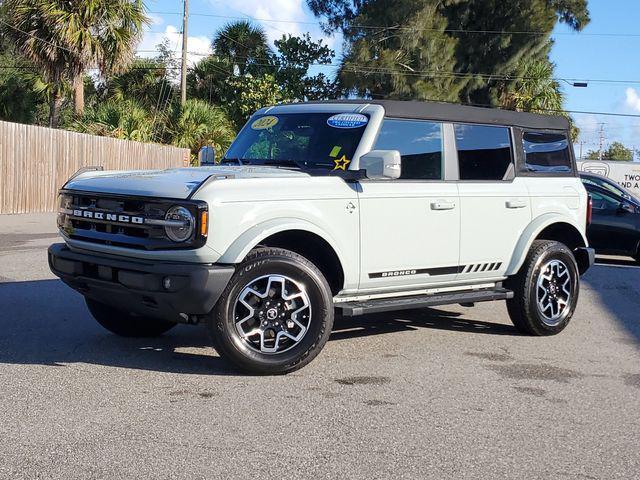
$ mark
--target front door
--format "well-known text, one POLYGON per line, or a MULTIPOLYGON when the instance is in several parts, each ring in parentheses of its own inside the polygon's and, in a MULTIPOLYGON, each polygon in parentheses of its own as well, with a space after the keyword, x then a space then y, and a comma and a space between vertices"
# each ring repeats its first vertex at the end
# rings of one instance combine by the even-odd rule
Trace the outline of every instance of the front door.
POLYGON ((361 265, 360 288, 364 290, 410 289, 455 280, 458 272, 460 209, 457 185, 453 182, 444 182, 444 154, 443 125, 437 122, 391 119, 385 119, 374 148, 378 150, 399 150, 402 158, 402 174, 399 180, 362 180, 359 194, 361 235, 361 265))
POLYGON ((620 206, 626 201, 614 194, 610 194, 602 189, 590 189, 589 191, 593 204, 592 222, 588 228, 588 237, 590 245, 599 251, 614 253, 630 254, 635 255, 637 251, 640 223, 638 219, 640 215, 623 210, 620 206))

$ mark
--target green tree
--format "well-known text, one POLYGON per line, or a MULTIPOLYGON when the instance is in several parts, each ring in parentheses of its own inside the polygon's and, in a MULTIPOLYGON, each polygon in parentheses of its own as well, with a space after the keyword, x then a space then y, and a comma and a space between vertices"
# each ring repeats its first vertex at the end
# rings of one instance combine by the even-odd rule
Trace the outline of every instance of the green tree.
POLYGON ((248 73, 254 73, 263 71, 265 66, 268 67, 271 56, 266 34, 262 28, 254 25, 248 21, 236 21, 226 25, 216 33, 212 42, 212 47, 215 54, 229 62, 235 74, 242 76, 248 73))
MULTIPOLYGON (((633 161, 633 150, 628 148, 620 142, 615 141, 602 153, 602 160, 609 161, 633 161)), ((586 160, 598 160, 600 157, 600 152, 596 150, 590 150, 586 156, 586 160)))
POLYGON ((447 26, 446 19, 438 14, 436 5, 423 5, 412 0, 396 0, 391 9, 383 2, 365 2, 355 20, 359 27, 348 27, 345 31, 347 46, 339 73, 339 83, 345 94, 355 94, 362 97, 404 99, 456 101, 466 79, 454 75, 456 39, 443 33, 447 26), (380 24, 392 26, 387 28, 375 28, 380 24), (428 29, 428 33, 421 34, 420 29, 428 29))
POLYGON ((502 94, 501 106, 518 111, 541 113, 557 113, 563 110, 564 97, 559 84, 554 78, 554 65, 545 59, 526 62, 522 69, 522 76, 510 85, 510 89, 502 94))
POLYGON ((343 32, 346 53, 340 79, 348 89, 362 95, 401 98, 432 98, 495 106, 500 104, 500 97, 518 75, 527 61, 543 60, 547 57, 550 34, 558 21, 566 23, 571 29, 580 30, 589 22, 587 0, 417 0, 334 0, 327 2, 320 0, 306 0, 313 13, 324 19, 327 32, 337 28, 343 32), (352 77, 344 78, 345 66, 351 66, 352 77))
POLYGON ((312 65, 327 65, 331 63, 335 55, 334 51, 324 44, 322 40, 314 42, 308 33, 300 37, 285 35, 280 39, 274 42, 277 51, 272 60, 274 66, 273 73, 276 81, 284 91, 283 95, 291 100, 301 101, 327 99, 336 96, 336 83, 321 72, 312 76, 308 72, 312 65))
POLYGON ((272 75, 266 74, 262 76, 254 77, 249 75, 243 76, 232 77, 228 79, 228 87, 222 99, 222 105, 224 105, 230 119, 238 130, 244 125, 251 114, 263 107, 273 105, 286 100, 280 87, 272 75))
POLYGON ((220 103, 221 99, 228 88, 227 81, 229 78, 234 77, 233 67, 229 61, 216 55, 211 55, 202 59, 193 66, 188 73, 187 81, 189 96, 208 101, 210 103, 220 103))
POLYGON ((262 107, 284 101, 298 101, 334 98, 337 94, 335 81, 321 73, 310 75, 310 68, 317 64, 330 64, 336 53, 320 41, 314 42, 308 34, 299 37, 286 35, 275 41, 275 52, 269 48, 264 30, 247 22, 242 21, 229 24, 214 34, 213 48, 215 53, 200 60, 190 71, 187 79, 190 96, 221 106, 226 111, 234 126, 239 129, 253 112, 262 107))
POLYGON ((44 80, 52 84, 49 124, 53 127, 58 126, 65 82, 73 86, 76 115, 81 115, 84 108, 84 73, 89 68, 98 66, 103 72, 122 71, 133 58, 133 50, 141 35, 143 25, 148 22, 142 0, 88 0, 80 2, 59 0, 5 0, 2 6, 5 12, 11 12, 5 18, 4 31, 19 47, 23 54, 40 68, 44 80))
POLYGON ((107 80, 104 89, 103 96, 117 100, 133 100, 148 108, 158 108, 166 104, 176 88, 168 76, 167 66, 155 59, 136 58, 129 70, 119 75, 115 75, 107 80))
POLYGON ((132 100, 121 100, 111 99, 85 111, 82 118, 76 120, 69 125, 69 129, 82 133, 143 142, 154 142, 154 122, 151 113, 132 100))
POLYGON ((168 119, 169 125, 167 131, 169 136, 168 141, 175 146, 191 149, 192 159, 196 157, 202 147, 211 145, 215 147, 216 151, 222 154, 227 150, 235 136, 235 130, 222 109, 213 106, 202 100, 190 99, 183 105, 175 103, 168 119))
POLYGON ((22 57, 4 39, 0 37, 0 77, 0 119, 7 121, 23 123, 34 123, 39 106, 46 101, 46 97, 39 88, 42 82, 36 72, 35 66, 22 57))

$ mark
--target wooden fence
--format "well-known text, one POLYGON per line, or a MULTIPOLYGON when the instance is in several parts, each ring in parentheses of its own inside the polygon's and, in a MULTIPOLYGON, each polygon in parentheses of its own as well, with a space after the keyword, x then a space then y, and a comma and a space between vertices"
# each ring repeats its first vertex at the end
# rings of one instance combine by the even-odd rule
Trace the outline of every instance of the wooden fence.
POLYGON ((57 192, 70 176, 82 167, 93 166, 103 166, 105 170, 161 169, 189 165, 189 150, 167 146, 114 139, 66 131, 0 121, 0 214, 8 214, 55 211, 57 192))

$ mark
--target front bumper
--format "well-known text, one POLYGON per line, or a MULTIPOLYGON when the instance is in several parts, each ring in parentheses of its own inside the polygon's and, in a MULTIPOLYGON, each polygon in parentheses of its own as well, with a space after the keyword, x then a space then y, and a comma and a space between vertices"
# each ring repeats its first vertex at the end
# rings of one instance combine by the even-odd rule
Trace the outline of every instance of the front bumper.
POLYGON ((576 259, 578 266, 580 275, 583 275, 588 269, 594 265, 595 261, 595 249, 588 247, 581 247, 574 250, 574 255, 576 259))
POLYGON ((234 266, 158 262, 106 257, 72 251, 64 244, 54 244, 49 247, 48 254, 50 270, 68 285, 85 296, 100 302, 126 311, 177 322, 192 322, 195 316, 208 314, 214 307, 235 271, 234 266), (166 278, 171 279, 167 289, 164 284, 166 278))

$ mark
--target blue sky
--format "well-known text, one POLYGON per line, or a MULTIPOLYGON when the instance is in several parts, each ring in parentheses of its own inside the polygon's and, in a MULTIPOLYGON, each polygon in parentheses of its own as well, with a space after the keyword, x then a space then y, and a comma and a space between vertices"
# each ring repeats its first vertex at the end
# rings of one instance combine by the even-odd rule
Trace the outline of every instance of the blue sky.
MULTIPOLYGON (((640 2, 633 0, 588 0, 592 21, 582 33, 574 33, 563 25, 558 25, 554 33, 555 44, 552 53, 552 59, 556 65, 556 77, 566 79, 636 81, 636 83, 601 83, 590 81, 588 88, 575 88, 563 83, 567 110, 579 111, 609 112, 639 115, 638 119, 588 114, 572 114, 581 130, 581 141, 584 152, 598 147, 600 123, 604 123, 606 143, 621 141, 630 147, 640 148, 640 63, 637 58, 640 47, 640 31, 637 27, 640 19, 640 2)), ((263 25, 271 41, 280 37, 285 33, 298 34, 309 32, 314 39, 322 38, 339 53, 341 44, 340 36, 325 36, 317 25, 317 21, 309 11, 304 0, 190 0, 189 45, 190 61, 194 61, 210 51, 210 40, 217 29, 236 18, 251 18, 263 20, 256 22, 263 25)), ((156 45, 167 37, 172 47, 179 51, 181 47, 180 37, 182 1, 146 0, 153 22, 139 48, 142 54, 152 56, 156 45)), ((334 66, 321 69, 330 75, 335 71, 334 66)), ((580 145, 575 148, 579 154, 580 145)))

